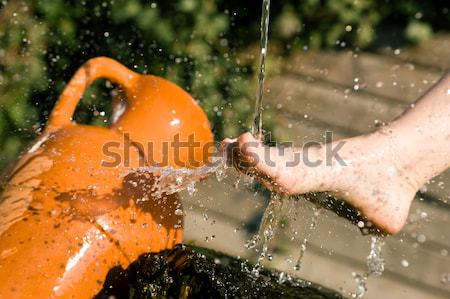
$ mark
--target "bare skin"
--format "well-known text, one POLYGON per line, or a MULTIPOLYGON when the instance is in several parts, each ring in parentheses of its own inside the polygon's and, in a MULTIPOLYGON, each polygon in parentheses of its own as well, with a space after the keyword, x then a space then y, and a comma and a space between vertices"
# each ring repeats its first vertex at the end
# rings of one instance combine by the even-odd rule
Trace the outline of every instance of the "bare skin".
POLYGON ((388 125, 372 133, 351 138, 335 141, 330 144, 305 148, 290 148, 281 153, 276 147, 268 148, 247 132, 236 139, 224 139, 223 146, 229 154, 228 159, 239 171, 256 173, 261 182, 272 190, 290 195, 312 192, 331 192, 358 210, 371 222, 386 233, 394 234, 400 231, 405 224, 411 203, 418 189, 429 180, 450 167, 450 74, 449 72, 400 117, 388 125), (330 157, 330 150, 338 147, 343 144, 335 156, 330 157), (296 165, 289 165, 294 159, 295 155, 302 157, 296 165))

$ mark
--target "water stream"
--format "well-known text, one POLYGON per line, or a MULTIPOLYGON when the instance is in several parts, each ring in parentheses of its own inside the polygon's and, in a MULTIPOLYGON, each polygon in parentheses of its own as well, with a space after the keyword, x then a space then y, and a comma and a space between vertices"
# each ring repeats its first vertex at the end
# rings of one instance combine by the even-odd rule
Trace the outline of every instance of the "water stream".
POLYGON ((283 205, 283 197, 276 193, 272 193, 270 201, 268 206, 265 210, 260 225, 258 233, 248 242, 252 243, 247 246, 248 248, 255 247, 262 239, 262 246, 261 251, 254 268, 253 272, 257 277, 259 274, 259 270, 261 266, 261 262, 266 258, 271 260, 271 256, 269 253, 269 243, 274 237, 276 233, 279 223, 281 217, 281 213, 283 205))
POLYGON ((256 97, 255 109, 254 116, 254 120, 252 126, 252 132, 253 136, 259 140, 262 140, 263 134, 263 122, 262 118, 263 106, 264 84, 265 74, 265 66, 267 51, 268 40, 269 22, 270 4, 270 0, 263 0, 262 7, 262 13, 260 30, 261 32, 260 46, 261 50, 260 55, 260 60, 258 78, 258 83, 256 97))
POLYGON ((356 291, 351 294, 352 298, 363 298, 367 291, 367 287, 366 285, 367 281, 370 276, 380 276, 384 271, 384 259, 382 255, 382 248, 384 244, 384 237, 376 236, 371 236, 370 252, 366 259, 367 271, 363 274, 352 273, 356 283, 356 291))
POLYGON ((313 207, 313 214, 310 225, 309 224, 309 229, 306 235, 301 242, 299 254, 297 261, 294 267, 294 270, 299 271, 301 268, 303 257, 306 251, 307 245, 308 240, 310 239, 315 229, 316 229, 320 213, 320 209, 317 207, 313 207))
MULTIPOLYGON (((265 74, 265 66, 267 53, 270 9, 270 0, 262 0, 262 9, 260 29, 260 59, 258 77, 258 81, 253 122, 252 127, 252 135, 257 139, 263 141, 263 121, 262 117, 263 109, 264 84, 265 74)), ((255 248, 262 240, 262 248, 256 264, 253 270, 254 274, 258 275, 259 269, 263 260, 269 257, 268 249, 269 243, 275 235, 278 224, 281 217, 281 213, 283 202, 283 195, 272 193, 269 203, 264 212, 257 235, 253 236, 246 244, 247 248, 255 248)))

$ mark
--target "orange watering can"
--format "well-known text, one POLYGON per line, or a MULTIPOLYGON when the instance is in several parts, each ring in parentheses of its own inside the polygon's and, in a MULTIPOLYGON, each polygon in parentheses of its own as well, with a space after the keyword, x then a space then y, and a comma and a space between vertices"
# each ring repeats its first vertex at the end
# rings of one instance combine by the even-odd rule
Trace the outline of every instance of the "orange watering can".
POLYGON ((164 152, 158 145, 193 136, 190 141, 204 145, 212 142, 212 136, 205 114, 189 95, 177 86, 163 79, 152 76, 142 76, 131 71, 110 58, 94 58, 79 69, 64 91, 54 109, 44 133, 18 161, 13 169, 9 172, 0 197, 0 298, 90 298, 99 291, 109 270, 116 266, 125 267, 142 253, 155 252, 172 247, 183 240, 181 206, 176 194, 159 198, 152 198, 145 187, 153 183, 154 174, 129 172, 130 168, 146 165, 150 166, 150 155, 142 150, 141 144, 148 142, 155 144, 153 153, 159 160, 169 156, 167 165, 175 168, 190 158, 205 162, 204 152, 198 149, 182 152, 179 156, 164 152), (94 79, 105 77, 121 85, 127 96, 126 107, 109 129, 71 123, 71 118, 76 106, 84 91, 94 79), (117 153, 124 153, 128 147, 126 159, 105 155, 105 144, 116 144, 117 153), (128 139, 123 138, 122 134, 128 134, 128 139))
POLYGON ((66 89, 72 91, 63 94, 58 104, 53 111, 51 123, 64 126, 71 122, 70 116, 74 113, 79 99, 89 85, 97 78, 107 78, 120 85, 124 89, 127 100, 116 107, 111 128, 121 133, 125 141, 129 139, 144 155, 149 165, 170 166, 174 168, 191 168, 200 166, 209 161, 207 153, 211 153, 213 142, 213 138, 208 119, 200 107, 188 93, 170 81, 151 75, 140 75, 128 69, 113 59, 100 57, 89 60, 75 75, 66 89))

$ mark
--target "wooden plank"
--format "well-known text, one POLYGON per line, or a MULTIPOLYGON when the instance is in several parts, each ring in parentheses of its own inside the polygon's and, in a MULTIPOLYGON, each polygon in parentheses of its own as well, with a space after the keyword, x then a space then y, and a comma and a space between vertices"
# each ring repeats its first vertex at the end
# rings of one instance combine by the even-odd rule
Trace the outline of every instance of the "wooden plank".
POLYGON ((270 92, 267 96, 267 101, 276 107, 282 107, 281 113, 292 117, 303 118, 307 117, 311 121, 317 121, 329 124, 334 128, 338 128, 355 132, 369 132, 374 130, 374 121, 386 122, 399 115, 405 108, 404 104, 393 102, 387 102, 377 97, 371 96, 342 88, 334 88, 328 85, 317 82, 305 82, 291 76, 285 75, 281 77, 272 78, 268 83, 270 92))
POLYGON ((216 216, 205 221, 203 214, 204 213, 203 209, 189 209, 185 211, 185 243, 204 247, 221 251, 234 256, 245 256, 248 254, 248 250, 242 245, 247 241, 247 236, 244 230, 235 230, 237 223, 233 223, 224 217, 216 216))
MULTIPOLYGON (((450 252, 449 235, 446 224, 449 220, 438 218, 444 213, 437 208, 420 201, 415 201, 412 208, 413 214, 427 212, 429 218, 406 225, 402 233, 396 236, 388 238, 386 248, 390 248, 385 254, 389 270, 397 275, 397 280, 406 281, 411 279, 420 280, 427 286, 437 292, 446 287, 440 283, 439 279, 448 266, 448 256, 443 256, 442 251, 450 252), (424 275, 421 270, 428 267, 432 267, 436 270, 425 278, 420 278, 424 275), (406 273, 401 265, 403 259, 408 260, 409 265, 406 273), (420 235, 426 236, 425 241, 420 235)), ((186 230, 190 238, 209 246, 216 244, 214 248, 228 252, 232 250, 241 256, 252 257, 252 252, 248 252, 242 247, 249 237, 242 228, 242 225, 260 211, 264 199, 259 195, 247 202, 245 194, 236 200, 229 198, 229 184, 216 183, 211 178, 211 182, 199 187, 199 195, 202 199, 207 193, 215 199, 197 201, 198 197, 189 198, 185 197, 183 201, 190 225, 186 230), (189 220, 189 213, 197 213, 195 221, 189 220), (209 216, 208 221, 203 218, 205 211, 209 216), (215 235, 217 240, 211 240, 211 235, 215 235)), ((328 211, 324 211, 320 219, 317 230, 313 232, 310 243, 321 249, 321 254, 332 253, 347 261, 351 258, 354 262, 348 266, 362 271, 367 253, 367 237, 363 237, 354 225, 328 211)), ((311 216, 311 203, 290 201, 285 207, 285 212, 289 219, 297 219, 292 225, 298 232, 298 241, 302 238, 307 230, 311 216), (293 213, 299 214, 294 217, 293 213)), ((291 242, 290 238, 294 235, 289 230, 276 239, 275 244, 284 244, 284 251, 298 250, 298 243, 291 242)), ((244 188, 240 188, 237 193, 247 193, 244 188)))
MULTIPOLYGON (((369 245, 368 238, 357 233, 355 227, 350 225, 342 219, 336 220, 334 215, 330 213, 329 217, 322 217, 316 230, 311 236, 309 246, 303 260, 303 266, 300 272, 292 271, 293 263, 285 263, 286 258, 294 261, 298 255, 298 242, 296 246, 290 239, 291 234, 279 234, 272 244, 288 244, 287 248, 283 249, 281 254, 275 254, 275 261, 268 263, 268 266, 275 267, 336 289, 344 288, 348 291, 354 290, 352 272, 362 273, 366 270, 365 259, 369 251, 369 245), (329 269, 336 269, 335 273, 329 269), (322 276, 317 275, 322 272, 322 276)), ((381 277, 370 278, 368 286, 371 294, 368 298, 392 297, 393 293, 387 286, 394 286, 404 293, 414 295, 427 294, 433 298, 446 298, 450 291, 440 281, 440 275, 447 270, 448 260, 431 255, 423 248, 415 248, 405 242, 401 242, 397 239, 388 239, 383 251, 387 269, 381 277), (408 267, 401 266, 403 258, 409 262, 408 267)), ((243 230, 236 231, 232 229, 236 223, 232 224, 228 218, 219 216, 209 219, 207 226, 202 216, 202 209, 195 208, 187 211, 186 222, 186 238, 188 242, 193 241, 198 245, 223 251, 246 258, 255 258, 254 252, 243 248, 248 237, 243 230)), ((301 210, 305 216, 304 222, 300 219, 294 224, 299 227, 298 241, 302 239, 309 222, 311 212, 304 205, 301 210)))
POLYGON ((296 146, 302 146, 309 142, 325 142, 325 136, 326 132, 333 132, 332 139, 334 140, 340 139, 354 135, 354 132, 350 133, 347 131, 336 130, 333 126, 325 123, 319 123, 316 121, 312 121, 301 119, 299 120, 295 118, 284 115, 280 113, 276 118, 276 126, 273 132, 279 142, 291 142, 296 146))
POLYGON ((217 214, 223 214, 234 219, 237 222, 245 219, 249 219, 256 214, 261 213, 265 206, 264 200, 260 194, 254 194, 250 189, 243 186, 245 182, 240 182, 239 188, 234 188, 233 186, 238 179, 236 171, 233 169, 227 170, 227 177, 220 182, 217 181, 215 177, 211 177, 208 179, 197 184, 197 192, 194 197, 190 197, 185 191, 181 193, 185 201, 184 200, 185 209, 191 206, 197 206, 203 209, 207 215, 210 211, 217 214))
POLYGON ((383 53, 388 53, 391 55, 395 55, 399 58, 412 63, 419 64, 425 66, 433 67, 439 70, 444 72, 449 71, 450 67, 450 57, 449 53, 450 45, 450 34, 446 33, 442 33, 440 34, 436 34, 432 39, 425 41, 421 44, 417 46, 396 50, 398 49, 391 49, 387 51, 383 51, 383 53))
MULTIPOLYGON (((360 274, 365 271, 364 266, 358 267, 354 266, 346 260, 337 258, 335 254, 333 255, 324 254, 311 248, 306 251, 303 262, 303 268, 298 272, 293 270, 292 267, 286 267, 284 260, 289 258, 293 251, 276 257, 270 265, 293 275, 297 275, 305 279, 316 282, 320 282, 324 286, 338 290, 349 298, 352 298, 349 294, 354 292, 356 288, 356 284, 352 275, 352 271, 360 274)), ((393 274, 387 271, 381 277, 370 277, 367 283, 367 294, 363 297, 367 299, 390 298, 414 298, 429 299, 448 298, 449 293, 444 290, 438 290, 426 288, 415 285, 413 281, 409 284, 405 284, 398 281, 393 274)))
POLYGON ((444 72, 403 61, 394 57, 384 56, 371 53, 361 53, 355 54, 349 50, 345 52, 306 52, 296 55, 290 62, 286 63, 285 71, 304 76, 312 80, 329 82, 362 92, 364 92, 396 101, 407 103, 412 103, 428 89, 435 82, 442 76, 444 72))
MULTIPOLYGON (((403 280, 405 284, 408 280, 419 281, 437 292, 444 290, 450 291, 446 286, 440 283, 440 276, 448 270, 449 257, 441 254, 442 250, 450 251, 449 232, 439 219, 430 219, 429 222, 422 221, 423 226, 433 226, 434 230, 429 229, 427 233, 416 225, 406 224, 402 234, 387 238, 383 253, 386 260, 387 269, 391 272, 391 276, 395 274, 398 280, 403 280), (406 272, 401 263, 404 258, 409 264, 406 272), (428 273, 424 278, 423 269, 432 269, 428 273), (414 238, 406 238, 414 231, 414 238), (445 239, 440 238, 443 233, 445 239), (432 241, 436 236, 440 236, 436 239, 432 241)), ((364 267, 365 257, 369 254, 368 243, 370 238, 361 235, 356 227, 351 225, 344 219, 340 219, 328 211, 323 211, 317 226, 310 239, 310 243, 321 250, 323 254, 332 252, 346 259, 353 259, 364 267)), ((295 205, 303 205, 301 216, 292 225, 293 229, 299 232, 298 239, 302 240, 306 233, 310 223, 312 212, 311 208, 312 204, 299 202, 295 205)), ((419 206, 423 212, 425 206, 416 200, 413 206, 413 210, 419 206)), ((290 203, 285 210, 295 211, 294 203, 290 203)), ((289 238, 292 234, 288 230, 284 238, 289 238)))

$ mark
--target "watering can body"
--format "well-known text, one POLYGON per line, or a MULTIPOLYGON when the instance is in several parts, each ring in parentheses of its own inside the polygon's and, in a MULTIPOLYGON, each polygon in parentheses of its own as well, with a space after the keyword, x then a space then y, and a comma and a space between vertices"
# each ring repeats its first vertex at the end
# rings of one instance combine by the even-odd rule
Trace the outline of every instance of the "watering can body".
MULTIPOLYGON (((154 184, 154 174, 130 172, 132 168, 148 164, 148 158, 130 138, 129 145, 121 141, 124 127, 133 139, 135 131, 139 131, 141 140, 163 136, 153 133, 152 126, 146 126, 147 136, 141 131, 141 127, 124 120, 142 117, 138 123, 151 122, 152 116, 145 110, 147 95, 143 93, 137 95, 129 93, 148 90, 144 83, 138 83, 141 75, 132 72, 111 59, 102 57, 91 60, 79 69, 66 88, 53 111, 45 132, 40 137, 20 158, 8 174, 0 198, 0 298, 91 298, 100 290, 108 272, 115 267, 125 267, 144 252, 156 252, 169 248, 182 241, 182 215, 174 212, 181 207, 177 194, 155 198, 149 197, 147 185, 154 184), (87 86, 96 79, 104 76, 122 86, 138 105, 134 105, 131 100, 121 117, 123 121, 122 128, 114 124, 109 128, 73 124, 71 118, 77 104, 87 86), (104 155, 105 144, 116 143, 118 152, 124 152, 127 146, 127 159, 114 160, 112 156, 104 155), (135 114, 128 116, 132 108, 135 114)), ((204 131, 197 136, 204 136, 202 142, 210 142, 211 137, 209 127, 204 127, 204 131)), ((200 119, 207 118, 195 103, 194 110, 201 114, 200 119)), ((164 126, 158 125, 159 134, 164 131, 164 126)), ((171 126, 166 136, 173 133, 171 126)), ((171 110, 179 110, 175 104, 171 110)))
POLYGON ((138 77, 135 88, 126 92, 129 100, 128 109, 111 127, 128 136, 140 150, 146 153, 146 160, 149 165, 169 166, 173 168, 195 168, 209 162, 208 156, 213 148, 213 140, 208 119, 194 99, 185 91, 173 83, 162 78, 150 75, 138 77))

